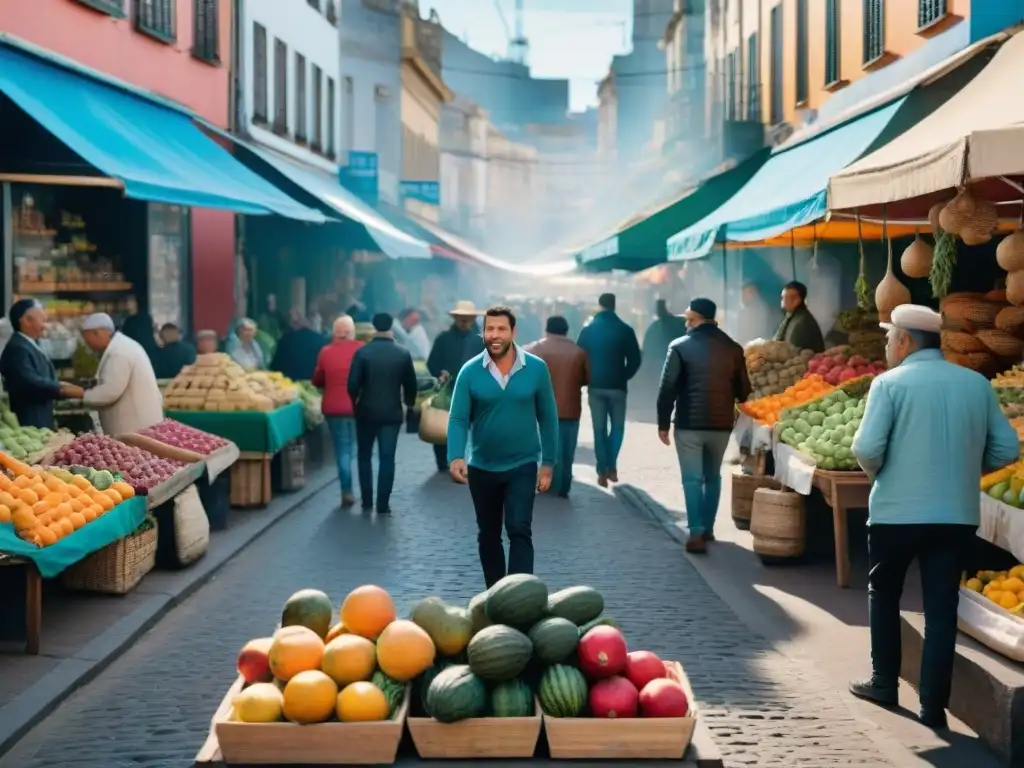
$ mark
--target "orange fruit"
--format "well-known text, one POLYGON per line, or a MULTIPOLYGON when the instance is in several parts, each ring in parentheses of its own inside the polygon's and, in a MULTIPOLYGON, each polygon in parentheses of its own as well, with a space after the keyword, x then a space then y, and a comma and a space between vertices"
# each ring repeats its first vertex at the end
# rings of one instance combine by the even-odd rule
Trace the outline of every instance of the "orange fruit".
POLYGON ((62 526, 58 522, 54 522, 47 526, 47 529, 52 532, 56 540, 62 539, 64 535, 62 526))
POLYGON ((15 502, 15 497, 10 493, 6 490, 0 492, 0 504, 3 504, 9 507, 13 506, 15 502))
POLYGON ((135 496, 134 488, 128 483, 122 481, 118 481, 112 484, 111 488, 119 493, 122 499, 125 500, 129 499, 135 496))
POLYGON ((44 480, 44 484, 47 489, 51 491, 60 491, 64 484, 60 479, 52 476, 49 476, 44 480))
POLYGON ((82 489, 72 484, 68 484, 65 489, 67 494, 73 499, 80 497, 83 493, 82 489))
POLYGON ((373 642, 358 635, 346 634, 337 637, 327 644, 320 668, 340 686, 345 686, 355 682, 369 680, 376 668, 376 650, 373 642))
POLYGON ((371 640, 376 640, 386 627, 396 619, 396 611, 392 598, 383 588, 373 585, 363 585, 351 591, 344 600, 340 612, 341 622, 354 634, 359 635, 371 640))
POLYGON ((102 492, 112 500, 115 506, 123 501, 122 497, 114 488, 109 488, 102 492))
POLYGON ((39 501, 39 496, 32 489, 24 488, 20 492, 19 497, 21 501, 30 506, 33 505, 39 501))
POLYGON ((435 645, 425 630, 409 620, 397 620, 388 625, 377 640, 377 659, 379 667, 386 675, 401 682, 407 682, 423 673, 434 663, 436 652, 435 645))
POLYGON ((50 491, 43 482, 38 482, 29 487, 36 493, 36 494, 40 499, 44 498, 50 491))
POLYGON ((70 483, 82 491, 89 491, 92 487, 91 485, 85 477, 80 475, 74 475, 70 483))
POLYGON ((324 642, 314 631, 302 626, 289 626, 276 631, 268 656, 270 668, 275 678, 287 682, 300 672, 320 669, 324 653, 324 642))
POLYGON ((12 522, 12 513, 10 508, 6 505, 0 503, 0 524, 12 522))
POLYGON ((58 517, 66 517, 72 514, 75 510, 74 511, 68 502, 62 502, 57 504, 54 511, 58 517))
POLYGON ((50 511, 52 508, 50 504, 44 500, 45 501, 39 501, 32 505, 32 510, 35 515, 41 515, 50 511))
POLYGON ((58 538, 55 532, 50 527, 41 527, 38 532, 42 546, 47 546, 57 543, 58 538))
POLYGON ((340 722, 373 722, 386 720, 389 712, 389 703, 384 693, 375 684, 368 682, 356 682, 347 686, 338 694, 336 702, 336 716, 340 722))
POLYGON ((70 508, 72 512, 83 512, 87 505, 79 498, 74 498, 67 503, 70 508))
POLYGON ((34 482, 33 478, 27 475, 21 475, 16 478, 13 482, 13 486, 20 489, 24 489, 30 487, 34 482))
POLYGON ((105 511, 111 510, 115 505, 111 497, 101 492, 97 491, 92 496, 93 501, 105 511))
POLYGON ((87 523, 93 521, 97 518, 97 514, 94 507, 89 506, 80 511, 87 523))
POLYGON ((337 686, 331 678, 319 670, 306 670, 298 673, 286 683, 283 694, 283 714, 287 720, 297 723, 321 723, 331 718, 337 706, 338 692, 337 686))
POLYGON ((86 518, 80 513, 74 512, 69 514, 68 518, 72 524, 75 530, 77 530, 84 526, 87 522, 86 518))
POLYGON ((71 521, 67 518, 63 518, 57 523, 65 535, 69 535, 75 531, 74 527, 71 521))

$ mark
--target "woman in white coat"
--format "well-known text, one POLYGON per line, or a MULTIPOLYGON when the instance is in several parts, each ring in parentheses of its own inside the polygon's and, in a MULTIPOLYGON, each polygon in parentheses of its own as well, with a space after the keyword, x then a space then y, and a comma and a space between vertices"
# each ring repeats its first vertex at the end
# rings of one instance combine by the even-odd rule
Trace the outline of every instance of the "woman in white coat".
POLYGON ((106 313, 97 313, 86 318, 82 326, 82 339, 95 353, 101 355, 96 386, 85 391, 83 402, 98 411, 104 433, 114 436, 140 430, 155 425, 163 419, 162 397, 150 359, 142 346, 130 337, 116 331, 113 320, 106 313))

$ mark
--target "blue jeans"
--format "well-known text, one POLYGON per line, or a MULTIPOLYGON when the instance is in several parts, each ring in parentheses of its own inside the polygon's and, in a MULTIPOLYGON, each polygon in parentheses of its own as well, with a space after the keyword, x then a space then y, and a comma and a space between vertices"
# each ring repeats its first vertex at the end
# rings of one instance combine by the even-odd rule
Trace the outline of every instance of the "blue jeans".
POLYGON ((594 435, 594 447, 597 473, 601 476, 617 469, 617 459, 623 443, 625 427, 627 394, 625 390, 589 389, 588 400, 592 419, 594 435))
POLYGON ((553 473, 551 492, 561 496, 568 496, 572 482, 572 469, 578 440, 579 424, 579 419, 560 419, 558 426, 559 437, 557 458, 553 473))
POLYGON ((713 532, 721 493, 721 467, 730 437, 730 431, 679 430, 675 430, 675 446, 681 473, 688 524, 690 535, 697 536, 713 532))
POLYGON ((468 466, 468 483, 475 511, 478 528, 478 550, 486 586, 490 587, 506 575, 505 555, 502 540, 503 526, 509 540, 508 573, 533 574, 534 552, 532 537, 532 524, 538 468, 536 463, 529 463, 504 472, 492 472, 468 466))
POLYGON ((375 443, 377 444, 378 458, 377 501, 376 507, 378 512, 388 512, 390 498, 395 480, 395 459, 398 440, 403 424, 381 424, 375 422, 356 420, 356 434, 358 450, 358 467, 360 488, 363 508, 368 509, 374 506, 374 499, 372 457, 375 443))
POLYGON ((326 417, 327 424, 331 434, 340 485, 343 494, 351 494, 353 489, 352 465, 355 440, 355 420, 351 417, 335 417, 326 417))

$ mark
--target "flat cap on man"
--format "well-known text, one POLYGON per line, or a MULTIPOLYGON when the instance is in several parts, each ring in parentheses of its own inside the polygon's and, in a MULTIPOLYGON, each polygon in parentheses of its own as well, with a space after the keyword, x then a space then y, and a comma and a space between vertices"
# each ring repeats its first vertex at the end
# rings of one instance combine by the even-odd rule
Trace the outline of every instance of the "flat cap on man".
POLYGON ((111 317, 105 313, 94 313, 85 318, 81 327, 83 331, 106 330, 113 332, 117 329, 111 317))
POLYGON ((896 328, 907 331, 918 331, 932 333, 940 333, 942 329, 942 318, 941 314, 927 307, 913 304, 905 304, 897 306, 892 312, 889 323, 880 323, 881 327, 887 330, 896 328))

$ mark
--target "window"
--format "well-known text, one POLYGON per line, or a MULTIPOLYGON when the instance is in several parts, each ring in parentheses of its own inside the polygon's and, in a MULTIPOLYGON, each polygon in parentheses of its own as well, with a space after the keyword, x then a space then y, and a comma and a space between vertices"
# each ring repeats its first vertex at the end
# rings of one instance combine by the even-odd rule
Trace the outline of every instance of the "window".
POLYGON ((81 4, 116 17, 124 17, 123 0, 77 0, 81 4))
POLYGON ((327 125, 326 148, 326 155, 333 160, 336 156, 336 84, 333 78, 327 77, 327 125))
POLYGON ((747 38, 747 110, 746 115, 748 121, 761 122, 761 93, 760 89, 761 77, 758 36, 755 31, 747 38))
POLYGON ((840 80, 840 0, 826 0, 825 58, 825 86, 832 85, 840 80))
POLYGON ((354 82, 352 77, 347 76, 343 78, 343 92, 342 115, 343 124, 342 147, 346 152, 355 149, 355 131, 354 88, 354 82))
POLYGON ((308 4, 319 12, 320 10, 320 0, 307 0, 308 4))
POLYGON ((274 103, 275 107, 273 128, 275 132, 285 135, 288 131, 287 70, 287 45, 279 39, 275 38, 274 79, 274 103))
POLYGON ((863 0, 863 11, 864 15, 863 22, 863 63, 867 64, 880 58, 884 52, 884 0, 863 0))
POLYGON ((295 52, 295 138, 297 142, 305 142, 307 138, 307 121, 308 109, 306 91, 306 60, 304 56, 295 52))
POLYGON ((135 25, 138 30, 166 42, 173 42, 176 37, 176 5, 175 0, 136 0, 135 7, 135 25))
POLYGON ((770 77, 771 100, 770 105, 770 124, 775 125, 782 122, 784 117, 783 102, 783 48, 784 44, 783 35, 783 9, 781 5, 777 5, 771 9, 771 44, 770 77))
POLYGON ((314 148, 320 152, 323 148, 323 77, 322 70, 317 66, 313 64, 313 128, 312 143, 314 148))
POLYGON ((374 120, 375 150, 378 154, 380 168, 393 173, 397 171, 395 163, 396 158, 393 144, 394 130, 394 124, 391 113, 391 101, 384 86, 376 85, 374 96, 374 120))
POLYGON ((330 24, 337 26, 338 20, 338 10, 334 0, 327 0, 325 17, 330 24))
POLYGON ((797 0, 796 10, 796 101, 799 105, 809 100, 808 44, 808 0, 797 0))
POLYGON ((219 54, 218 0, 193 0, 194 35, 192 53, 197 58, 212 63, 219 63, 220 59, 219 54))
POLYGON ((266 123, 268 118, 268 77, 267 54, 267 38, 266 29, 258 23, 253 24, 253 118, 254 122, 266 123))
POLYGON ((937 22, 946 16, 948 12, 948 5, 947 0, 918 0, 918 28, 921 29, 929 26, 937 22))

